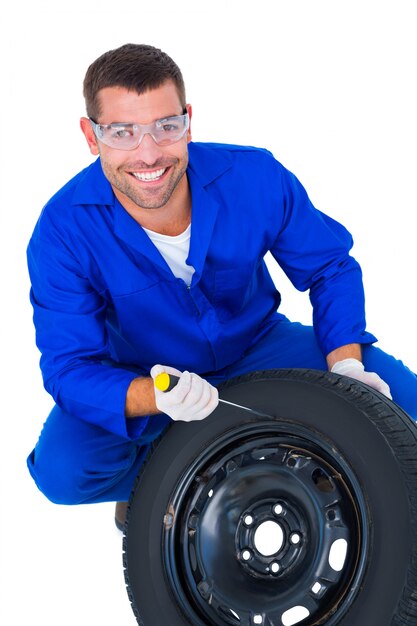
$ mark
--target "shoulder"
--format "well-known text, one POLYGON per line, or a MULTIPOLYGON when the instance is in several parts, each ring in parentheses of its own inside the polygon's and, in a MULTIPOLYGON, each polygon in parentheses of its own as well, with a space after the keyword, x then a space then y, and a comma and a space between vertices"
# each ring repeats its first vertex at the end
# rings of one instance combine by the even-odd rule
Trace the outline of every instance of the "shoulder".
POLYGON ((46 206, 51 205, 58 206, 61 204, 68 206, 68 203, 75 205, 92 204, 107 204, 114 199, 109 182, 106 179, 101 166, 100 158, 97 158, 94 162, 80 171, 73 177, 51 197, 46 206))
POLYGON ((61 205, 69 203, 67 202, 72 202, 72 198, 75 190, 78 186, 83 180, 86 173, 89 168, 85 168, 79 172, 75 175, 69 180, 48 199, 44 207, 43 212, 49 207, 54 207, 54 210, 61 205))
POLYGON ((96 161, 83 169, 74 176, 65 184, 47 201, 42 210, 39 217, 37 226, 48 223, 51 224, 55 223, 63 225, 74 220, 76 221, 80 218, 80 214, 85 213, 84 207, 91 205, 98 207, 105 205, 110 205, 114 203, 114 197, 110 185, 104 176, 99 158, 96 161))
POLYGON ((250 171, 253 181, 255 177, 263 179, 284 172, 285 168, 277 161, 271 151, 259 147, 229 144, 191 142, 189 146, 190 168, 204 183, 217 179, 219 175, 227 174, 234 177, 240 175, 246 177, 250 171))
POLYGON ((193 142, 189 144, 190 156, 192 158, 197 158, 209 160, 214 159, 223 158, 232 160, 240 157, 247 158, 263 158, 275 160, 273 154, 267 149, 259 147, 220 143, 200 142, 193 142))
POLYGON ((107 213, 112 211, 112 207, 105 206, 114 202, 114 198, 108 183, 103 183, 104 176, 99 159, 80 171, 58 190, 44 205, 34 226, 28 242, 28 252, 32 258, 55 255, 74 250, 78 239, 83 237, 83 233, 91 231, 91 222, 94 221, 94 227, 98 229, 103 220, 108 218, 107 213))

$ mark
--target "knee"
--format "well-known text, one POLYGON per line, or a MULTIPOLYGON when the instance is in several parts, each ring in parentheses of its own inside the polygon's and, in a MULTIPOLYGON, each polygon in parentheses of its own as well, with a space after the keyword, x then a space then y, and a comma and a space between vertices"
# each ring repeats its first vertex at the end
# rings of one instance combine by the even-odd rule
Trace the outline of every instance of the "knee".
POLYGON ((116 500, 129 495, 132 481, 132 474, 137 466, 138 448, 137 443, 118 438, 113 434, 68 414, 58 407, 54 407, 47 419, 35 448, 28 458, 29 471, 40 491, 51 501, 57 504, 76 504, 116 500))
POLYGON ((56 504, 63 504, 67 505, 80 504, 83 500, 83 491, 81 481, 74 466, 70 467, 64 462, 61 455, 47 459, 35 448, 29 456, 27 460, 28 469, 39 490, 43 493, 47 499, 56 504))

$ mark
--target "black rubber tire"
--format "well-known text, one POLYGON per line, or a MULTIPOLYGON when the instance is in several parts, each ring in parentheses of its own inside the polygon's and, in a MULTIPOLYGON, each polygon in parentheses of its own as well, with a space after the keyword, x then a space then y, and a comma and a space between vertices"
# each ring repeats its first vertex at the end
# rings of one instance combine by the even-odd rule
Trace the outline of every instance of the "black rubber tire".
MULTIPOLYGON (((413 420, 384 396, 349 378, 313 370, 267 370, 236 378, 219 387, 221 398, 272 416, 264 419, 222 404, 205 421, 173 424, 157 442, 142 469, 130 499, 124 539, 124 566, 128 594, 138 623, 144 626, 199 626, 235 624, 239 626, 282 626, 279 608, 285 604, 282 598, 303 593, 311 614, 298 623, 307 626, 323 624, 343 626, 409 626, 417 624, 417 429, 413 420), (297 518, 303 529, 299 552, 290 547, 293 565, 274 578, 270 569, 260 575, 250 567, 263 567, 259 553, 248 565, 228 556, 220 564, 215 535, 206 534, 213 500, 200 490, 215 482, 216 495, 224 508, 229 489, 242 508, 252 506, 251 473, 263 499, 253 505, 262 517, 265 500, 283 498, 289 509, 288 520, 297 518), (339 525, 338 531, 349 537, 349 548, 353 555, 346 561, 340 574, 331 572, 320 551, 332 544, 331 533, 339 525), (211 594, 197 578, 212 567, 220 583, 211 594), (246 605, 254 589, 265 591, 265 606, 255 605, 251 614, 246 605), (216 557, 202 555, 198 541, 198 533, 214 543, 209 547, 216 557), (309 585, 316 575, 321 584, 319 595, 300 589, 300 585, 309 585), (332 505, 319 481, 323 477, 337 504, 332 505), (284 480, 300 489, 298 494, 287 493, 284 480), (265 441, 266 455, 261 457, 258 448, 265 441), (276 486, 266 487, 276 475, 276 486), (238 465, 238 471, 228 475, 238 465)), ((220 520, 216 529, 222 537, 224 554, 233 553, 242 535, 249 542, 248 530, 234 522, 229 547, 227 539, 230 525, 220 520)))

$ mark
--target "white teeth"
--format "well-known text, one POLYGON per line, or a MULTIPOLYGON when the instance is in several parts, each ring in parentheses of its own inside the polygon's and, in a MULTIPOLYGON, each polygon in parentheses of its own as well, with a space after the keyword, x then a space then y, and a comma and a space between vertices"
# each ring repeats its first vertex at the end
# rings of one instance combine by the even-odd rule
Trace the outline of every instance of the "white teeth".
POLYGON ((136 172, 132 172, 133 175, 137 178, 142 181, 152 181, 156 180, 162 176, 165 172, 167 168, 162 168, 164 169, 161 169, 149 172, 141 172, 143 173, 136 172))

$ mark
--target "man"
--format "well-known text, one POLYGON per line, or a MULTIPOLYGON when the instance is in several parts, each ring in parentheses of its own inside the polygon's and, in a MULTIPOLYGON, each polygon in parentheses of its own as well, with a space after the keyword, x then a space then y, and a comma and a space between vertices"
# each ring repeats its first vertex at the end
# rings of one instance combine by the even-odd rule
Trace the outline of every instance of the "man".
MULTIPOLYGON (((298 180, 263 149, 191 143, 191 106, 187 104, 181 71, 168 55, 150 46, 129 44, 103 54, 89 67, 83 84, 88 117, 81 118, 81 128, 92 154, 100 157, 63 187, 44 207, 28 247, 28 263, 32 283, 31 298, 45 386, 56 402, 27 465, 40 490, 53 502, 70 504, 126 500, 151 443, 172 420, 201 420, 218 406, 216 383, 253 370, 284 367, 327 369, 361 380, 398 402, 413 418, 417 419, 417 377, 403 365, 371 344, 377 340, 365 328, 364 300, 360 266, 349 254, 353 240, 344 227, 315 209, 298 180), (314 328, 291 322, 277 311, 281 299, 262 259, 269 250, 298 290, 309 290, 313 311, 314 328), (153 379, 163 370, 180 375, 178 386, 165 394, 155 388, 153 379)), ((119 510, 118 525, 123 523, 123 512, 119 510)))

